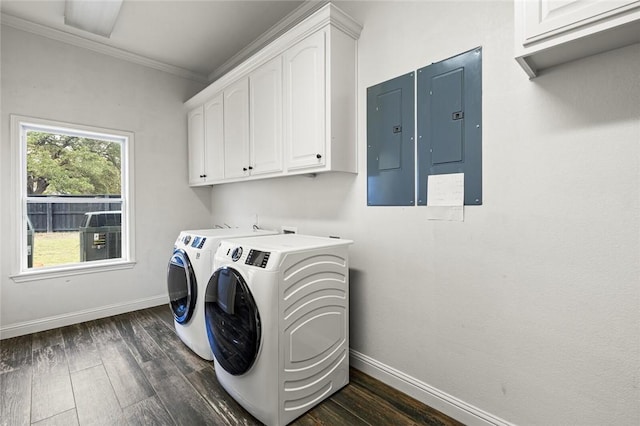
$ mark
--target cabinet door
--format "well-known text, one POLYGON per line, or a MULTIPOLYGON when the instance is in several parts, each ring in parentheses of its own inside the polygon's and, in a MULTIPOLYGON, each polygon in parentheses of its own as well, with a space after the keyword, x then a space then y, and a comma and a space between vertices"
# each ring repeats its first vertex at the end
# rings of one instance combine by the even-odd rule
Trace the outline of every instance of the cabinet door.
POLYGON ((285 139, 286 164, 288 169, 296 169, 323 166, 325 161, 326 122, 325 117, 326 110, 325 99, 325 51, 326 35, 325 31, 319 31, 298 43, 284 53, 285 139))
POLYGON ((524 2, 525 26, 524 34, 525 38, 525 45, 529 42, 550 37, 558 34, 590 23, 624 11, 630 7, 638 0, 564 0, 560 1, 554 0, 532 0, 524 2))
POLYGON ((202 183, 205 177, 204 152, 205 137, 204 134, 204 120, 203 107, 201 106, 189 111, 188 116, 188 161, 189 183, 192 184, 202 183))
POLYGON ((250 136, 251 174, 255 175, 282 171, 282 59, 280 56, 260 67, 249 76, 249 86, 250 136))
POLYGON ((220 181, 224 176, 224 124, 223 120, 224 116, 223 107, 223 94, 221 93, 210 101, 204 105, 204 116, 205 136, 204 157, 207 182, 220 181))
POLYGON ((248 78, 244 78, 228 87, 224 92, 224 178, 227 179, 245 176, 249 174, 249 135, 248 78))

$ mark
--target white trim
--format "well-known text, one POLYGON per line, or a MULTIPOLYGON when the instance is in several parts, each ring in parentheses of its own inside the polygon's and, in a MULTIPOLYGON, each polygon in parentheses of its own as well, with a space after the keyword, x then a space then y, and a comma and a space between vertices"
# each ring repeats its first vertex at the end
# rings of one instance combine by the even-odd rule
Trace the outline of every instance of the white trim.
POLYGON ((122 303, 114 304, 100 307, 33 320, 0 327, 0 339, 4 339, 57 328, 125 313, 157 306, 167 304, 169 299, 167 294, 122 303))
MULTIPOLYGON (((87 49, 130 62, 165 72, 202 83, 208 83, 216 80, 230 71, 272 42, 328 4, 331 0, 319 0, 317 1, 305 1, 297 8, 252 42, 226 61, 207 76, 190 70, 158 61, 144 56, 71 33, 39 24, 5 13, 1 13, 1 24, 68 44, 87 49)), ((341 25, 340 21, 337 26, 357 38, 361 29, 351 24, 341 25)), ((342 11, 338 9, 340 14, 346 16, 342 11)))
POLYGON ((511 423, 495 416, 442 391, 402 372, 352 349, 350 349, 350 365, 355 368, 415 398, 429 406, 469 426, 485 426, 489 425, 506 426, 515 426, 511 423))
POLYGON ((16 282, 20 282, 66 276, 81 273, 102 272, 106 270, 120 269, 133 267, 135 255, 135 236, 133 225, 135 223, 134 192, 135 185, 133 163, 135 136, 132 132, 87 125, 81 125, 53 120, 10 114, 11 125, 12 155, 13 160, 11 173, 14 213, 12 234, 16 242, 11 277, 16 282), (89 137, 102 138, 122 144, 121 155, 121 195, 113 202, 120 202, 123 220, 121 227, 122 236, 121 251, 121 258, 95 262, 58 265, 48 268, 28 269, 27 264, 26 247, 27 242, 26 223, 27 199, 25 178, 26 174, 26 130, 42 129, 52 132, 67 133, 89 137))
POLYGON ((18 283, 57 278, 70 276, 81 275, 89 273, 100 273, 124 269, 130 269, 134 267, 136 263, 135 261, 122 261, 96 261, 89 263, 78 263, 67 265, 63 267, 45 268, 40 268, 31 270, 10 276, 12 280, 18 283))
POLYGON ((109 56, 147 67, 188 79, 202 83, 208 83, 209 81, 206 76, 180 67, 168 64, 119 48, 107 45, 103 43, 60 30, 52 28, 25 20, 2 12, 1 17, 1 24, 71 45, 83 48, 109 56))
MULTIPOLYGON (((110 203, 121 203, 125 200, 122 198, 92 198, 76 197, 72 198, 61 196, 47 196, 46 199, 54 202, 58 204, 88 203, 103 203, 107 201, 110 203)), ((27 196, 27 202, 38 203, 40 199, 45 198, 39 196, 27 196)))
POLYGON ((363 27, 332 3, 327 3, 315 12, 272 42, 222 76, 214 82, 185 102, 185 107, 190 110, 204 104, 226 88, 226 87, 243 78, 262 65, 276 57, 301 40, 325 27, 332 26, 344 32, 356 41, 363 27))
POLYGON ((286 16, 280 21, 247 46, 245 47, 208 75, 209 81, 214 81, 222 76, 250 57, 285 33, 321 8, 329 2, 329 0, 320 0, 316 1, 304 1, 301 5, 286 16))

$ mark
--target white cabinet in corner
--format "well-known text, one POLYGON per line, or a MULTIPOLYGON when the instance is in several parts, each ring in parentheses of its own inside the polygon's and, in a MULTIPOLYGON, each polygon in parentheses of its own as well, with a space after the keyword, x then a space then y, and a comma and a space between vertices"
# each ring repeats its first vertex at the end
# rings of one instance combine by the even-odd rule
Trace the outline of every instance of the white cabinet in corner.
POLYGON ((515 0, 515 58, 531 79, 544 69, 570 61, 635 43, 640 42, 640 0, 515 0))
POLYGON ((204 120, 203 105, 188 111, 187 117, 188 137, 188 158, 189 180, 189 185, 206 184, 206 176, 204 156, 205 145, 204 126, 204 120))
POLYGON ((188 112, 188 158, 189 182, 190 186, 208 185, 222 180, 222 141, 221 134, 223 126, 222 119, 222 97, 217 97, 202 106, 195 108, 188 112))
POLYGON ((300 41, 284 52, 284 79, 285 167, 289 174, 329 171, 357 172, 355 115, 356 59, 356 46, 354 38, 332 26, 326 27, 300 41))
POLYGON ((209 185, 220 179, 221 171, 219 167, 215 162, 221 159, 215 151, 215 145, 210 143, 213 133, 211 127, 213 109, 207 103, 206 105, 195 108, 188 112, 187 118, 188 124, 188 158, 189 184, 192 186, 209 185))

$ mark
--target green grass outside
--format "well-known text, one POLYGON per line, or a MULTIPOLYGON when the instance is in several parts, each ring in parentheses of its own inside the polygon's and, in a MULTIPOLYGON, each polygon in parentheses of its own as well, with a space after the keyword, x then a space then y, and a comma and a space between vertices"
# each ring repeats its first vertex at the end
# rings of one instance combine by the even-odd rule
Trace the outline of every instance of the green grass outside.
POLYGON ((35 232, 34 237, 33 268, 49 266, 54 266, 80 262, 80 241, 78 232, 61 232, 49 233, 35 232))

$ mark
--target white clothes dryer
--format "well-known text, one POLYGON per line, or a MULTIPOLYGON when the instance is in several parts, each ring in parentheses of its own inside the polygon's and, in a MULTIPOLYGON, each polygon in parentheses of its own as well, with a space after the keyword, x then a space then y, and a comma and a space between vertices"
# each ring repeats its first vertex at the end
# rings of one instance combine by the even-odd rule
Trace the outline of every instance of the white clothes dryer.
POLYGON ((235 238, 275 234, 275 231, 269 231, 246 229, 204 229, 202 230, 187 230, 180 233, 175 243, 173 252, 168 266, 167 279, 170 307, 173 313, 176 332, 183 342, 195 353, 206 360, 213 360, 213 355, 209 344, 204 322, 204 293, 206 284, 213 271, 213 256, 222 238, 235 238))
POLYGON ((287 424, 349 383, 349 330, 348 247, 353 241, 289 234, 253 238, 226 240, 221 243, 214 257, 215 270, 207 285, 205 297, 205 321, 210 345, 214 354, 215 372, 220 383, 232 397, 260 421, 270 426, 287 424))

